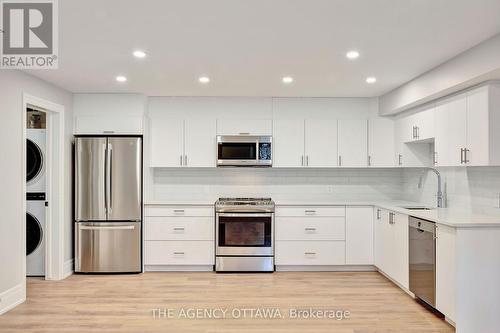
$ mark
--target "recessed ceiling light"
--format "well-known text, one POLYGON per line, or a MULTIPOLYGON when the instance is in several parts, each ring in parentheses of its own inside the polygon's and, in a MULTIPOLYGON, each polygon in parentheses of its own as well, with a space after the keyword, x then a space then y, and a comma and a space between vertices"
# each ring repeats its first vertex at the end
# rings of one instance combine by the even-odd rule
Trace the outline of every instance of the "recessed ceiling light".
POLYGON ((284 77, 283 76, 282 81, 283 83, 288 84, 292 83, 295 80, 292 77, 288 76, 284 77))
POLYGON ((372 84, 376 82, 378 80, 374 77, 367 77, 366 79, 366 83, 372 84))
POLYGON ((348 52, 347 51, 346 56, 347 58, 353 60, 353 59, 357 59, 360 55, 358 51, 353 50, 348 52))
POLYGON ((116 81, 121 82, 126 82, 127 80, 128 79, 124 76, 120 76, 122 75, 116 77, 116 81))
POLYGON ((206 84, 210 82, 210 78, 208 77, 202 76, 204 77, 200 77, 199 80, 200 83, 206 84))
POLYGON ((143 58, 147 55, 146 54, 145 52, 140 50, 137 50, 133 52, 133 55, 138 58, 143 58))

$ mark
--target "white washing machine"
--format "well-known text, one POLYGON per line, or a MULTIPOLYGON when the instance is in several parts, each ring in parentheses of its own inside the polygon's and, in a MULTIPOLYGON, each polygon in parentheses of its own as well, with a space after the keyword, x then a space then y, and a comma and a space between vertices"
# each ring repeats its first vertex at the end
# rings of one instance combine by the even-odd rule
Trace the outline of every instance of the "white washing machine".
POLYGON ((45 193, 28 193, 26 205, 27 206, 26 219, 26 276, 45 276, 45 233, 46 229, 45 218, 46 211, 45 202, 45 193))
POLYGON ((46 175, 45 171, 46 157, 46 129, 27 129, 26 158, 27 168, 26 172, 27 180, 27 192, 46 192, 46 175))

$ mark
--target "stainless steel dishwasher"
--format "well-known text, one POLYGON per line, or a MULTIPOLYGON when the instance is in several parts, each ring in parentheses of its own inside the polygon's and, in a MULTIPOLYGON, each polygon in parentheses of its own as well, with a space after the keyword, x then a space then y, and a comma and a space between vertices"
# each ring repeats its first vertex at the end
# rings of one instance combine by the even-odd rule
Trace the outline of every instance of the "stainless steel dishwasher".
POLYGON ((435 223, 425 220, 410 216, 409 219, 409 289, 420 299, 429 305, 435 308, 435 292, 436 270, 436 230, 435 223))

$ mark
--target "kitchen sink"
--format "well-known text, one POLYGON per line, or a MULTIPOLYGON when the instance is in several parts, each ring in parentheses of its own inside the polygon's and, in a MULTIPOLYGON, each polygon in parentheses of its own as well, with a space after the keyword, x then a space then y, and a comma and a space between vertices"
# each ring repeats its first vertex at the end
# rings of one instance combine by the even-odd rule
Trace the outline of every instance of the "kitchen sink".
POLYGON ((411 207, 404 206, 400 207, 408 210, 431 210, 435 208, 423 207, 411 207))

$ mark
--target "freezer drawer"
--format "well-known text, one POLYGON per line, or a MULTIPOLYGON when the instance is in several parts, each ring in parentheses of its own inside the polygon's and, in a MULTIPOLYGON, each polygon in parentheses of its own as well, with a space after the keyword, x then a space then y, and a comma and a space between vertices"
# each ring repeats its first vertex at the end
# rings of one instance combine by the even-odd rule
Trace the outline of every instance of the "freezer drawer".
POLYGON ((75 224, 75 272, 92 273, 112 273, 141 272, 142 268, 141 259, 141 222, 81 222, 75 224))

